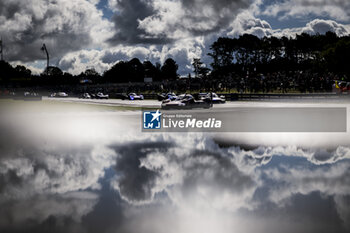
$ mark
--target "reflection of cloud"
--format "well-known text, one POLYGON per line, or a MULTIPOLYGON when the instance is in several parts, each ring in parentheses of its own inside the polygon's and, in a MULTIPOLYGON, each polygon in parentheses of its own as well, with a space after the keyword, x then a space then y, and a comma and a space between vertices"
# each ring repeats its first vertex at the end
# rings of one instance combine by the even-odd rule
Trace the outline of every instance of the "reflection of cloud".
POLYGON ((195 143, 202 145, 201 148, 192 147, 193 139, 191 144, 188 144, 189 138, 172 138, 173 145, 165 142, 163 138, 159 138, 157 142, 137 143, 133 143, 121 146, 115 146, 115 150, 119 154, 116 169, 118 175, 113 183, 113 185, 120 193, 124 199, 133 204, 138 204, 152 201, 157 193, 166 192, 169 197, 176 203, 181 206, 187 203, 202 205, 204 203, 215 208, 235 210, 242 206, 247 206, 246 198, 251 196, 254 189, 254 180, 238 168, 231 157, 211 142, 199 137, 195 138, 195 143), (184 145, 192 146, 180 148, 184 145))
POLYGON ((337 149, 333 151, 329 151, 322 149, 305 149, 299 148, 295 146, 290 146, 284 147, 278 146, 276 147, 258 147, 257 149, 245 151, 234 147, 230 148, 230 152, 234 154, 238 163, 242 166, 249 165, 262 165, 266 164, 270 161, 273 156, 290 156, 306 158, 310 162, 317 165, 326 164, 331 164, 344 159, 350 159, 350 148, 341 146, 337 147, 337 149))
POLYGON ((338 213, 344 222, 347 229, 350 230, 350 220, 349 222, 350 216, 350 196, 348 192, 347 195, 336 195, 334 196, 334 200, 336 204, 338 213))
POLYGON ((93 154, 89 155, 87 151, 73 153, 62 150, 56 150, 49 152, 43 153, 39 151, 32 151, 36 154, 34 156, 23 151, 23 155, 15 155, 16 158, 1 159, 0 164, 0 179, 3 184, 3 190, 0 195, 4 198, 23 198, 34 195, 38 193, 65 193, 70 191, 83 190, 89 188, 98 188, 97 180, 104 175, 102 158, 95 159, 93 154))
MULTIPOLYGON (((163 232, 166 228, 171 232, 231 232, 233 228, 241 232, 280 232, 281 228, 288 232, 309 232, 315 230, 322 230, 324 226, 319 224, 320 219, 330 226, 329 229, 339 232, 343 230, 341 220, 348 226, 350 185, 349 180, 349 147, 338 147, 332 151, 317 149, 303 149, 296 146, 261 146, 255 149, 242 149, 237 146, 222 148, 215 143, 209 134, 156 134, 140 133, 139 124, 139 113, 119 112, 99 112, 47 113, 37 113, 0 116, 0 130, 6 134, 0 137, 0 145, 2 152, 0 158, 0 200, 1 206, 0 215, 0 226, 12 228, 14 223, 21 226, 40 224, 38 228, 49 225, 56 229, 64 225, 75 231, 83 230, 84 226, 80 224, 82 217, 91 213, 105 215, 102 203, 109 206, 109 213, 119 213, 118 226, 113 225, 113 216, 105 222, 89 217, 93 226, 95 221, 112 224, 103 228, 119 232, 163 232), (104 199, 106 190, 112 193, 108 200, 104 199), (103 192, 100 188, 101 183, 105 184, 103 192), (116 189, 122 200, 115 196, 116 189), (329 213, 319 214, 329 209, 329 213), (91 193, 92 188, 96 194, 91 193)), ((251 144, 256 135, 252 135, 243 139, 251 144)))
POLYGON ((26 198, 21 200, 17 199, 13 202, 7 202, 2 204, 2 208, 0 210, 0 230, 9 226, 9 225, 16 226, 21 232, 23 227, 29 229, 35 228, 38 224, 46 224, 47 222, 51 222, 51 229, 60 228, 66 232, 74 232, 74 228, 70 231, 69 228, 75 224, 79 224, 81 218, 92 210, 98 199, 98 195, 88 192, 72 192, 60 195, 45 195, 39 194, 35 196, 26 198))
POLYGON ((287 206, 292 204, 291 202, 296 194, 301 194, 304 196, 310 195, 314 192, 319 192, 326 197, 334 197, 335 206, 346 227, 349 228, 349 211, 350 207, 349 203, 350 185, 350 163, 347 161, 342 163, 337 163, 331 166, 322 166, 311 169, 304 166, 296 166, 291 164, 281 165, 276 168, 267 169, 262 171, 263 176, 267 177, 269 184, 272 180, 273 185, 269 186, 269 195, 268 197, 270 201, 281 206, 287 206))
MULTIPOLYGON (((85 133, 79 124, 80 120, 70 125, 67 121, 56 115, 46 115, 25 113, 23 109, 20 114, 9 113, 1 116, 0 121, 0 129, 3 133, 0 138, 0 146, 1 150, 0 159, 0 227, 5 229, 17 225, 20 232, 24 228, 31 229, 43 224, 39 229, 33 229, 34 232, 39 232, 46 227, 58 228, 65 232, 76 232, 81 218, 92 210, 98 199, 98 195, 91 192, 100 188, 99 181, 104 175, 104 169, 114 163, 113 159, 114 153, 102 146, 96 141, 95 145, 87 142, 81 134, 78 138, 73 132, 85 133), (67 229, 72 226, 72 230, 67 229), (87 189, 91 191, 82 191, 87 189)), ((12 112, 4 107, 5 112, 12 112)))
POLYGON ((279 202, 285 199, 294 193, 308 194, 314 191, 319 191, 328 195, 347 195, 350 191, 350 181, 348 178, 350 174, 350 169, 349 171, 350 164, 346 162, 338 164, 336 164, 330 167, 328 166, 318 167, 311 170, 300 167, 293 167, 285 165, 279 168, 269 169, 264 171, 268 179, 276 181, 276 186, 271 191, 270 199, 275 202, 279 202))

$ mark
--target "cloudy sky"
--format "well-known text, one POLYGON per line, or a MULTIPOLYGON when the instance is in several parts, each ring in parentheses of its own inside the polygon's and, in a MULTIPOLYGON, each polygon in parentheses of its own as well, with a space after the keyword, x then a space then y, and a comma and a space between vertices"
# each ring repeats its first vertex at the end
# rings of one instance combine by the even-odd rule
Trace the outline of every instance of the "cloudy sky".
POLYGON ((236 37, 244 33, 250 33, 260 37, 267 36, 292 36, 297 33, 306 32, 312 34, 333 31, 341 36, 350 34, 350 2, 346 0, 218 0, 103 0, 9 0, 0 2, 0 33, 4 46, 4 59, 14 64, 25 64, 35 73, 41 73, 45 66, 45 55, 40 49, 43 43, 47 45, 51 58, 51 65, 59 66, 62 70, 77 74, 88 68, 94 68, 101 73, 120 60, 127 60, 137 56, 141 61, 148 60, 162 63, 166 58, 171 57, 176 60, 179 65, 179 73, 183 75, 191 72, 191 59, 200 57, 206 64, 210 64, 210 58, 206 55, 211 44, 220 36, 236 37))

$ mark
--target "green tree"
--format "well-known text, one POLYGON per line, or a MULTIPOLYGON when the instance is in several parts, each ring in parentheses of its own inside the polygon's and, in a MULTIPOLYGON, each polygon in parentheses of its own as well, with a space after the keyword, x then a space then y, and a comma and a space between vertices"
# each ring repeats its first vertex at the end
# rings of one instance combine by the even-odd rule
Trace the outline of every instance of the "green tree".
POLYGON ((198 78, 202 78, 206 77, 210 70, 209 68, 205 67, 203 63, 201 62, 200 58, 194 58, 192 64, 192 65, 194 68, 195 77, 198 78))
POLYGON ((57 67, 53 66, 49 66, 49 68, 48 66, 42 74, 43 75, 47 75, 53 77, 59 77, 63 75, 63 73, 61 69, 57 67))
POLYGON ((199 77, 199 73, 201 68, 203 64, 200 60, 200 58, 194 58, 192 64, 192 65, 194 69, 195 77, 197 78, 199 77))
POLYGON ((162 76, 166 79, 170 80, 174 80, 177 79, 178 75, 177 73, 178 67, 178 66, 175 61, 171 58, 167 58, 169 59, 166 59, 162 67, 161 68, 162 76))
POLYGON ((145 74, 144 73, 144 69, 143 65, 138 58, 132 58, 128 63, 130 72, 129 75, 129 81, 134 82, 143 82, 145 74))

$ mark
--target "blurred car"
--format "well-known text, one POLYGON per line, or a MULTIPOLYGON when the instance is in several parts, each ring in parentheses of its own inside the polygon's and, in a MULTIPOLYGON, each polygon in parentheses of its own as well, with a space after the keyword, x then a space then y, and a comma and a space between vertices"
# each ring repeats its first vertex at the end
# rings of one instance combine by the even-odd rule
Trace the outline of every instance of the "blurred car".
POLYGON ((91 97, 89 93, 83 93, 83 94, 79 96, 79 98, 86 99, 91 99, 91 97))
POLYGON ((95 98, 98 99, 109 99, 109 95, 108 94, 104 94, 101 92, 99 92, 97 93, 95 98))
POLYGON ((184 94, 177 96, 177 98, 173 100, 167 99, 162 101, 161 108, 164 109, 182 109, 201 108, 210 108, 211 106, 211 104, 209 102, 201 100, 195 100, 193 96, 189 94, 184 94))
POLYGON ((205 101, 210 102, 214 104, 220 104, 218 103, 222 104, 226 102, 226 100, 224 96, 219 96, 215 93, 207 93, 204 98, 201 98, 205 101))
POLYGON ((139 95, 135 93, 129 93, 127 96, 128 99, 131 100, 144 100, 144 96, 141 94, 139 95))
POLYGON ((42 100, 42 96, 39 94, 35 92, 24 92, 22 96, 20 95, 15 95, 17 96, 13 99, 22 100, 42 100))
POLYGON ((68 94, 64 92, 56 92, 58 93, 53 93, 48 96, 51 97, 57 97, 61 98, 68 97, 68 94))
POLYGON ((334 81, 334 82, 332 86, 332 92, 334 93, 341 94, 345 93, 350 94, 350 82, 335 80, 334 81))
POLYGON ((163 94, 158 94, 157 97, 159 101, 166 100, 166 99, 175 100, 177 97, 178 96, 174 93, 169 93, 165 94, 167 93, 161 93, 163 94))

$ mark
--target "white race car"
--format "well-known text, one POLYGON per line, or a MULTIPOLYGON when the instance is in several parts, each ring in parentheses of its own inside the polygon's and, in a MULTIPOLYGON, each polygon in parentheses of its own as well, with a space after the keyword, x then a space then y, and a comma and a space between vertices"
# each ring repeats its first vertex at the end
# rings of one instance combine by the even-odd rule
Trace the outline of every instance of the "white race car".
POLYGON ((135 93, 129 93, 128 95, 128 99, 131 100, 144 100, 144 96, 142 94, 138 95, 135 93))
POLYGON ((220 96, 220 97, 215 93, 211 92, 213 93, 207 93, 203 98, 202 96, 202 100, 207 101, 208 101, 214 104, 219 103, 225 103, 226 101, 224 96, 220 96))
POLYGON ((188 94, 184 94, 177 96, 177 98, 173 100, 167 99, 162 102, 161 107, 163 109, 182 109, 201 108, 210 108, 211 106, 211 104, 209 102, 201 100, 196 101, 192 95, 188 94))
POLYGON ((61 98, 68 97, 68 94, 64 92, 56 92, 58 93, 53 93, 49 96, 52 97, 57 97, 61 98))
POLYGON ((99 92, 97 93, 95 98, 98 99, 109 99, 109 95, 107 93, 106 95, 101 92, 99 92))

